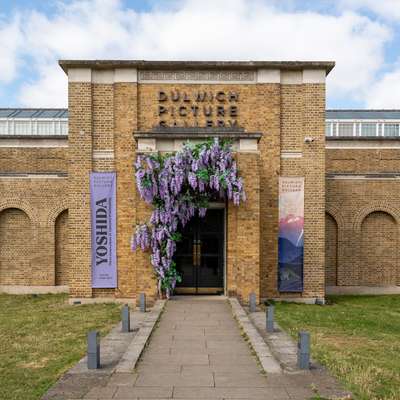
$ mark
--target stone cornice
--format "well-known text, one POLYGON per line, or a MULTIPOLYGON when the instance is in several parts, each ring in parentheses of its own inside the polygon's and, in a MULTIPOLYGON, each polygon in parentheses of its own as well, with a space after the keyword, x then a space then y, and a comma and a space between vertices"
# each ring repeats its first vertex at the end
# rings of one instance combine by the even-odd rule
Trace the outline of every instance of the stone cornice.
POLYGON ((138 131, 133 133, 134 139, 200 139, 221 138, 244 139, 254 139, 259 141, 263 134, 259 132, 246 132, 242 130, 237 131, 226 129, 200 128, 165 128, 163 129, 156 129, 152 131, 138 131))
POLYGON ((133 68, 140 70, 175 70, 179 69, 186 70, 244 70, 273 69, 299 71, 311 69, 312 70, 320 69, 325 70, 327 75, 333 68, 336 64, 331 61, 155 61, 133 60, 59 60, 59 64, 66 74, 69 68, 108 69, 133 68))

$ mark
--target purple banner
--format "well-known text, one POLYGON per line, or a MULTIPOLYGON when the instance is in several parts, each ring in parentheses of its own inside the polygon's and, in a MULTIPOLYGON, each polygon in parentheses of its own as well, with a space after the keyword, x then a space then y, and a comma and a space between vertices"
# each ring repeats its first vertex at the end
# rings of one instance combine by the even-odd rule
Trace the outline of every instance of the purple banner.
POLYGON ((117 282, 116 238, 116 174, 113 172, 94 172, 90 174, 91 217, 91 230, 92 272, 92 288, 117 288, 117 282))
POLYGON ((279 227, 278 250, 278 290, 281 292, 303 292, 303 268, 304 246, 304 178, 300 177, 295 177, 291 178, 281 177, 279 181, 279 227))

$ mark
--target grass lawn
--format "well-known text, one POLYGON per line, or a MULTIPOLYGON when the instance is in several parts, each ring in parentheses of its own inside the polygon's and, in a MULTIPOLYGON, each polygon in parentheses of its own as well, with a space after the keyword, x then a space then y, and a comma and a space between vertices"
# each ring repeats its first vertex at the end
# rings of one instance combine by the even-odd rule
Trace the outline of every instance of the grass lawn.
POLYGON ((34 297, 30 295, 20 296, 0 294, 0 400, 28 400, 39 399, 57 379, 64 372, 82 357, 86 350, 86 332, 91 329, 99 329, 104 336, 118 320, 120 313, 118 304, 99 304, 76 306, 71 306, 66 303, 68 295, 41 295, 34 297))
POLYGON ((387 399, 396 400, 400 399, 400 296, 390 295, 383 296, 332 296, 328 298, 330 305, 325 306, 305 305, 289 303, 276 303, 276 318, 280 325, 294 336, 302 329, 310 332, 312 336, 312 356, 326 366, 341 381, 353 392, 356 399, 369 400, 387 399))

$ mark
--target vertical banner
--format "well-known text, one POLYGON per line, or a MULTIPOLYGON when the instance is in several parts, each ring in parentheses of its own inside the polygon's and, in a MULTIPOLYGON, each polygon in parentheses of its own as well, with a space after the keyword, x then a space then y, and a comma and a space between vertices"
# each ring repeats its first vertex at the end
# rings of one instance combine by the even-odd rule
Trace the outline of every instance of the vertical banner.
POLYGON ((278 250, 278 290, 281 292, 303 292, 303 267, 304 245, 304 178, 300 177, 281 177, 279 180, 279 227, 278 250))
POLYGON ((91 242, 92 264, 92 288, 117 288, 117 282, 116 240, 116 174, 113 172, 92 172, 90 176, 91 217, 91 242))

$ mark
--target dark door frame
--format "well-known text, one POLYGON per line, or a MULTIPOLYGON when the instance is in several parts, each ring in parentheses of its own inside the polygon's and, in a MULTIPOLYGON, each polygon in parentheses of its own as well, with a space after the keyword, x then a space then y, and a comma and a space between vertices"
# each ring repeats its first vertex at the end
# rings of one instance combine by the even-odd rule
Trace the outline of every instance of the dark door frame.
MULTIPOLYGON (((221 288, 224 295, 226 294, 227 278, 227 263, 226 256, 227 242, 226 244, 227 236, 227 205, 223 202, 210 202, 208 208, 209 209, 223 209, 223 226, 222 230, 223 236, 223 243, 222 256, 223 260, 222 271, 223 275, 222 284, 221 288)), ((207 294, 206 292, 201 290, 196 283, 196 289, 195 293, 188 288, 190 290, 185 290, 185 287, 177 287, 176 290, 177 294, 207 294)))

